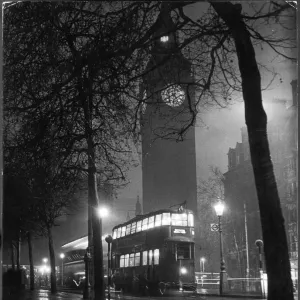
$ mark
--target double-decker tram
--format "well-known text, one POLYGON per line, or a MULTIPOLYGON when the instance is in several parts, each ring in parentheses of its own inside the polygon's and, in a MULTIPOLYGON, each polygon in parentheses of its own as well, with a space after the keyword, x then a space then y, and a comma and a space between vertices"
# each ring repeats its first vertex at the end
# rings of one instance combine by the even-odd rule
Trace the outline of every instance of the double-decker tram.
POLYGON ((161 295, 182 290, 193 290, 195 286, 194 253, 194 217, 191 210, 183 209, 177 210, 165 209, 138 216, 128 221, 113 228, 112 257, 112 281, 117 289, 122 289, 128 292, 143 294, 148 293, 157 295, 161 295))

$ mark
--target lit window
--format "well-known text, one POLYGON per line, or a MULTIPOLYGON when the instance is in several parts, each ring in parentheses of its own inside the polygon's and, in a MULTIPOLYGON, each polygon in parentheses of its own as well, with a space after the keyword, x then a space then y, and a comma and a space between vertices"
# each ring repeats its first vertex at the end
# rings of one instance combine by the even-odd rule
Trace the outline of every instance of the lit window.
POLYGON ((129 235, 130 233, 131 228, 131 224, 128 224, 126 227, 126 235, 129 235))
POLYGON ((138 221, 137 223, 136 232, 140 232, 142 229, 142 221, 138 221))
POLYGON ((129 267, 133 267, 134 265, 134 253, 132 253, 131 255, 130 253, 129 260, 129 267))
POLYGON ((132 224, 130 233, 133 234, 136 232, 136 222, 132 223, 132 224))
POLYGON ((148 264, 148 251, 143 251, 142 264, 143 266, 148 264))
POLYGON ((187 226, 187 214, 172 214, 172 225, 175 226, 187 226))
POLYGON ((162 36, 160 39, 161 42, 167 42, 169 39, 169 37, 167 36, 162 36))
POLYGON ((150 216, 152 217, 149 217, 148 229, 155 227, 154 226, 154 216, 150 216))
POLYGON ((140 253, 138 252, 139 253, 135 253, 135 258, 134 265, 136 266, 140 266, 140 253))
POLYGON ((122 228, 121 237, 125 236, 126 232, 126 226, 123 226, 122 228))
POLYGON ((113 230, 113 239, 116 239, 117 237, 117 229, 113 230))
POLYGON ((155 227, 161 226, 162 224, 162 214, 158 214, 160 215, 156 215, 155 218, 155 227))
POLYGON ((147 218, 143 220, 142 223, 142 231, 145 230, 149 229, 148 228, 148 218, 147 218))
POLYGON ((121 237, 121 227, 117 229, 117 238, 121 237))
POLYGON ((194 227, 194 218, 193 214, 188 214, 188 226, 193 227, 194 227))
POLYGON ((129 254, 126 254, 125 257, 124 267, 128 267, 129 265, 129 254))
POLYGON ((121 256, 120 257, 120 267, 124 267, 125 265, 125 256, 123 255, 121 256))
POLYGON ((153 261, 153 250, 149 250, 149 263, 147 264, 152 265, 153 261))
POLYGON ((170 225, 170 213, 163 213, 162 220, 162 225, 170 225))
POLYGON ((159 249, 155 249, 154 252, 154 265, 158 265, 159 263, 159 249))

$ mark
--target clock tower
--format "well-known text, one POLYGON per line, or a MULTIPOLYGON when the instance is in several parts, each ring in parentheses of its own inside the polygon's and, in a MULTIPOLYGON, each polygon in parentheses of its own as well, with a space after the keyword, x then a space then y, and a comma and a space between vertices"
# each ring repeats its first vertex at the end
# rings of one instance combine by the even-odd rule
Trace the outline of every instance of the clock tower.
POLYGON ((143 209, 144 213, 160 209, 167 208, 185 203, 187 209, 193 209, 197 220, 197 192, 196 169, 195 136, 195 127, 191 126, 195 103, 194 80, 191 70, 191 64, 183 55, 178 46, 176 33, 174 29, 174 23, 165 4, 158 18, 160 27, 154 35, 151 56, 146 69, 141 89, 141 96, 143 100, 141 123, 142 151, 143 209))

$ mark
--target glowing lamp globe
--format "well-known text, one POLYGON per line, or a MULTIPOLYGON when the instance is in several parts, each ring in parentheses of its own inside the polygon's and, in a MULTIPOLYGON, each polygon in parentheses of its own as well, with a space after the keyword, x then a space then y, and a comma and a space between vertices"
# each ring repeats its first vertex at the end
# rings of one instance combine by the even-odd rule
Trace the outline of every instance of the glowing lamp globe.
POLYGON ((216 212, 217 216, 222 216, 223 214, 224 209, 224 205, 223 202, 219 201, 214 207, 214 208, 216 212))
POLYGON ((97 210, 98 216, 101 218, 107 217, 109 214, 109 210, 105 207, 99 207, 97 210))

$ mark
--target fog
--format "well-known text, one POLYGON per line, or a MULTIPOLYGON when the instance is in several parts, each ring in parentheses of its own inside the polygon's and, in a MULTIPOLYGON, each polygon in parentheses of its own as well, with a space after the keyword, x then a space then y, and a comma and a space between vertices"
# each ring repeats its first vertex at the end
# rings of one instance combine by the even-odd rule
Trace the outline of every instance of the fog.
MULTIPOLYGON (((210 164, 220 168, 222 172, 226 173, 228 164, 227 155, 229 147, 234 148, 237 142, 241 142, 241 127, 245 126, 244 107, 241 96, 240 101, 233 104, 229 107, 225 109, 214 108, 200 114, 204 124, 198 123, 196 127, 196 141, 197 175, 198 179, 205 179, 209 176, 208 171, 210 164)), ((285 60, 272 57, 268 48, 257 48, 256 51, 258 61, 262 62, 278 75, 269 88, 262 93, 269 121, 270 119, 280 117, 282 111, 270 104, 270 101, 276 99, 292 100, 292 92, 290 82, 296 78, 296 66, 285 60)), ((114 211, 108 219, 103 221, 103 233, 110 233, 113 226, 126 220, 127 213, 129 212, 131 218, 134 216, 135 205, 138 194, 142 205, 142 173, 141 166, 131 169, 128 175, 130 182, 126 187, 118 192, 118 196, 115 202, 115 206, 114 211)), ((57 264, 59 264, 59 255, 62 245, 72 240, 83 236, 87 234, 87 207, 83 207, 81 211, 74 215, 66 216, 59 221, 60 226, 54 228, 53 232, 55 249, 57 256, 57 264)), ((47 240, 43 239, 34 241, 34 264, 40 264, 43 257, 48 257, 48 249, 47 240)), ((272 74, 261 68, 262 83, 262 87, 266 87, 272 78, 272 74)), ((28 257, 27 246, 25 242, 22 248, 21 259, 22 264, 28 264, 28 257)), ((205 8, 206 10, 207 5, 197 4, 198 11, 193 8, 188 9, 189 12, 195 14, 205 8)), ((4 253, 4 261, 7 261, 7 253, 4 253)))

